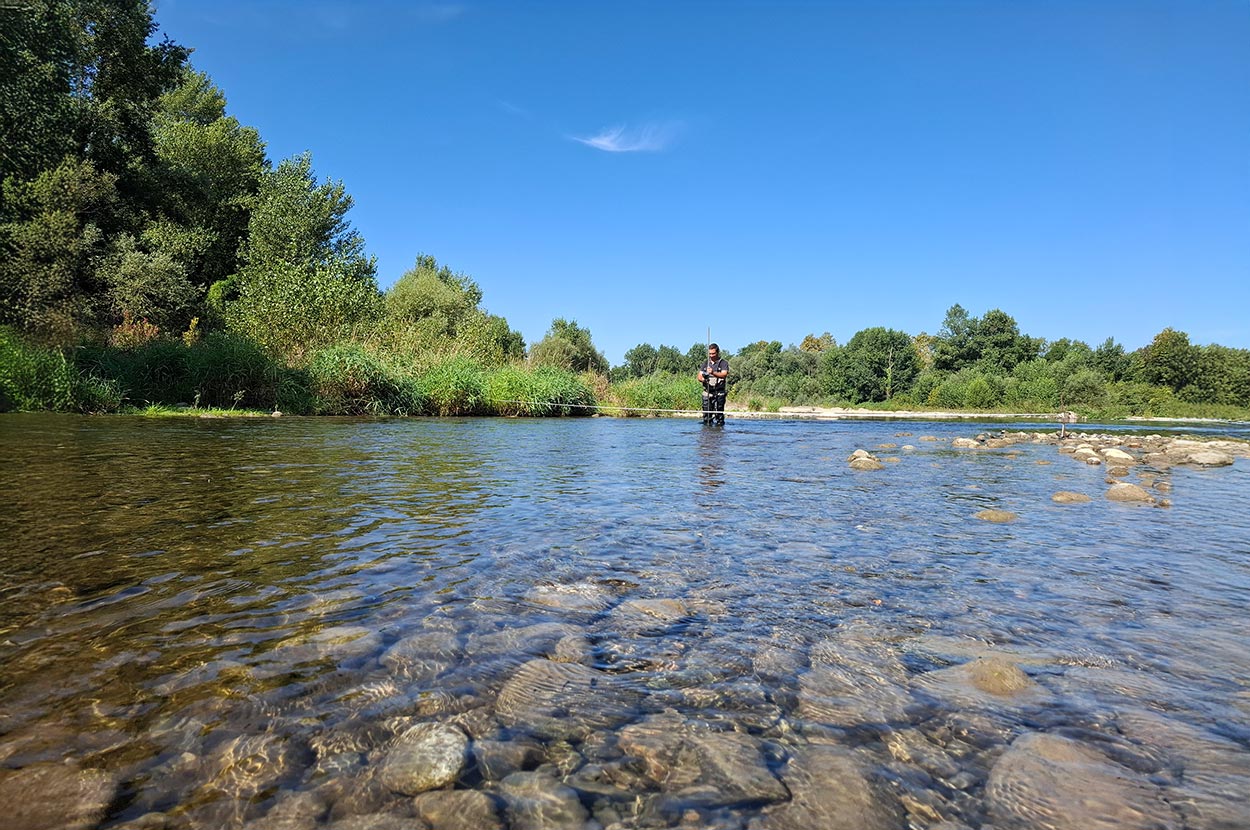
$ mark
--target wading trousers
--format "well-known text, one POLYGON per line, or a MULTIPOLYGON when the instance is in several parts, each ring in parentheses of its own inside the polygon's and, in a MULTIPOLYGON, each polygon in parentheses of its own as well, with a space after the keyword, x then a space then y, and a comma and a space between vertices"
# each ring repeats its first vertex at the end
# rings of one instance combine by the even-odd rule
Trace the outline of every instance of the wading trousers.
POLYGON ((719 425, 724 425, 724 410, 727 392, 723 386, 717 389, 704 389, 702 396, 702 402, 703 424, 709 424, 715 423, 719 425))

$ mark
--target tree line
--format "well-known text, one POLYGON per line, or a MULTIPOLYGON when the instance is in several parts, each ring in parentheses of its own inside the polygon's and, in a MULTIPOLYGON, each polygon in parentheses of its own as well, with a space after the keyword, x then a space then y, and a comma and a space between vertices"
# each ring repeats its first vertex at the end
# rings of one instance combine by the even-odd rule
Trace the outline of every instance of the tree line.
MULTIPOLYGON (((1147 345, 1130 353, 1110 336, 1097 346, 1066 338, 1051 341, 1022 334, 1013 316, 994 308, 977 318, 957 303, 948 310, 937 334, 912 334, 884 327, 864 328, 840 346, 829 333, 806 336, 800 344, 783 348, 779 340, 750 343, 733 355, 730 394, 741 402, 805 404, 833 403, 911 408, 1001 410, 1047 412, 1070 408, 1114 416, 1183 414, 1220 407, 1250 408, 1250 350, 1190 343, 1187 333, 1165 328, 1147 345)), ((614 379, 637 378, 655 372, 691 371, 701 361, 702 343, 683 353, 671 346, 654 347, 644 342, 626 353, 624 363, 612 370, 614 379)))

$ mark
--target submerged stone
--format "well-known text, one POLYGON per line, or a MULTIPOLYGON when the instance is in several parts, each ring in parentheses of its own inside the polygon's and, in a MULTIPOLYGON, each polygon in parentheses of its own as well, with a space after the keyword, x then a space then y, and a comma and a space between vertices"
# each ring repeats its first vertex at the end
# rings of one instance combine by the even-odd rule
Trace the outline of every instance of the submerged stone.
POLYGON ((567 738, 583 735, 596 729, 615 728, 630 719, 642 697, 641 693, 631 688, 621 676, 608 674, 580 664, 555 662, 544 658, 526 662, 502 687, 496 705, 496 716, 503 725, 548 738, 567 738))
POLYGON ((104 817, 107 808, 114 796, 118 782, 113 775, 97 769, 81 769, 75 763, 61 764, 48 763, 30 766, 19 770, 0 773, 0 803, 4 812, 4 826, 10 830, 82 830, 96 827, 104 817))
POLYGON ((553 777, 539 772, 519 772, 508 776, 498 786, 506 805, 506 812, 511 830, 583 830, 589 815, 583 806, 575 790, 562 784, 553 777))
POLYGON ((646 774, 661 790, 703 806, 722 806, 743 803, 779 801, 787 797, 787 791, 768 768, 758 740, 744 733, 728 731, 717 731, 697 722, 688 722, 676 712, 670 710, 627 727, 621 731, 619 740, 622 751, 641 762, 646 774))
POLYGON ((985 509, 975 514, 975 518, 984 521, 994 523, 1008 523, 1016 521, 1019 517, 1017 513, 996 509, 985 509))
POLYGON ((763 827, 772 830, 891 830, 903 826, 903 812, 893 796, 874 784, 863 765, 849 751, 839 747, 813 745, 800 748, 795 752, 781 771, 781 778, 791 795, 790 800, 765 809, 763 827))
POLYGON ((987 808, 996 828, 1035 828, 1042 817, 1047 830, 1180 830, 1182 822, 1171 806, 1164 800, 1162 791, 1143 776, 1113 762, 1092 748, 1070 739, 1044 733, 1030 733, 1016 739, 992 768, 986 787, 987 808))
POLYGON ((498 806, 492 797, 483 792, 472 790, 444 791, 427 792, 413 798, 413 810, 417 817, 434 830, 503 830, 504 826, 498 806))
POLYGON ((452 724, 424 723, 413 727, 401 735, 397 742, 388 753, 381 771, 382 783, 392 791, 407 795, 413 795, 449 785, 457 779, 465 763, 469 740, 462 730, 452 724))
POLYGON ((1087 503, 1092 501, 1091 497, 1085 494, 1068 491, 1057 491, 1051 498, 1053 502, 1061 504, 1068 504, 1087 503))

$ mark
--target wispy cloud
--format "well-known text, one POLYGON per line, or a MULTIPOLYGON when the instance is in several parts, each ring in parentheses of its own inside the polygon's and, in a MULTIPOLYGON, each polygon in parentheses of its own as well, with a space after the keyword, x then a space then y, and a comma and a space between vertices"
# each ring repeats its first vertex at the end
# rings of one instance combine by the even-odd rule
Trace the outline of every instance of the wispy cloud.
POLYGON ((503 99, 496 99, 496 105, 499 109, 508 114, 529 119, 533 119, 533 115, 526 109, 503 99))
POLYGON ((464 4, 451 2, 436 2, 419 5, 412 9, 413 14, 422 22, 431 23, 442 23, 454 20, 466 14, 468 9, 464 4))
POLYGON ((660 152, 671 146, 678 133, 679 125, 675 123, 650 123, 635 127, 621 125, 605 128, 594 136, 569 136, 573 140, 602 151, 619 153, 634 152, 660 152))

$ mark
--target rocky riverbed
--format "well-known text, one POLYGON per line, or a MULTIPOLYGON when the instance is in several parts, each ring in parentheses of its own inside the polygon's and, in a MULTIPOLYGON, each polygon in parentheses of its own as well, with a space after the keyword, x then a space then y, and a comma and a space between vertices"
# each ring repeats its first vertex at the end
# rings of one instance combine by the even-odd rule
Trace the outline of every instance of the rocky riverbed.
MULTIPOLYGON (((225 475, 243 495, 232 510, 195 520, 196 500, 177 502, 194 551, 179 576, 145 537, 124 571, 93 592, 30 577, 27 608, 4 628, 5 684, 0 689, 0 798, 7 828, 334 830, 630 830, 634 828, 732 828, 736 830, 1226 830, 1250 825, 1250 691, 1244 620, 1228 613, 1246 597, 1244 495, 1227 484, 1245 471, 1250 444, 1159 436, 985 431, 971 435, 820 431, 821 425, 761 425, 758 432, 701 431, 691 461, 704 490, 678 507, 686 483, 637 447, 673 442, 670 424, 592 423, 522 426, 555 433, 493 475, 481 501, 458 513, 468 479, 413 509, 420 521, 394 518, 409 482, 449 454, 446 437, 418 470, 302 480, 263 534, 256 526, 273 496, 273 472, 225 475), (337 532, 289 530, 334 485, 346 488, 337 532), (600 447, 618 439, 623 465, 580 465, 567 448, 600 447), (594 488, 546 499, 536 487, 588 468, 594 488), (1212 530, 1193 556, 1184 539, 1205 526, 1212 530), (228 554, 205 564, 214 532, 228 554)), ((381 466, 413 447, 409 431, 375 454, 381 466)), ((265 437, 306 428, 286 418, 265 437)), ((477 432, 460 459, 491 441, 477 432)), ((37 550, 70 543, 44 534, 37 550)))

